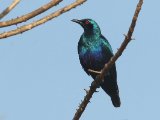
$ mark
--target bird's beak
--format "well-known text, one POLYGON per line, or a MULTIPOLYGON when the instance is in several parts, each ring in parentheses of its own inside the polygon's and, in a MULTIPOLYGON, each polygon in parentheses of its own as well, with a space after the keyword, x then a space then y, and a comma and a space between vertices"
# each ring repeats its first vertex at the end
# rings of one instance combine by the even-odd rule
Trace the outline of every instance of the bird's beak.
POLYGON ((71 20, 71 21, 79 24, 82 25, 82 24, 81 20, 75 19, 71 20))

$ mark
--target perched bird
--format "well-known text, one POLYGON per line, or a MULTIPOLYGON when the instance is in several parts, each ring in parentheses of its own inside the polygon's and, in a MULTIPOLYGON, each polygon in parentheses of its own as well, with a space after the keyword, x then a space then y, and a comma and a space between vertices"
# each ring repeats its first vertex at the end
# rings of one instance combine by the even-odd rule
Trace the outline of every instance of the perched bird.
MULTIPOLYGON (((80 20, 74 19, 72 21, 77 23, 83 27, 84 31, 84 33, 82 34, 78 43, 78 49, 79 59, 82 66, 85 72, 89 75, 91 75, 93 79, 95 79, 97 74, 92 72, 89 72, 88 69, 99 71, 104 67, 105 63, 107 63, 113 55, 113 52, 111 46, 108 41, 101 33, 101 31, 98 25, 94 20, 90 19, 84 19, 80 20)), ((120 103, 119 91, 117 83, 117 77, 116 68, 115 64, 114 64, 106 75, 105 75, 103 83, 101 83, 101 87, 111 98, 112 104, 113 102, 114 107, 120 107, 121 101, 120 103)))

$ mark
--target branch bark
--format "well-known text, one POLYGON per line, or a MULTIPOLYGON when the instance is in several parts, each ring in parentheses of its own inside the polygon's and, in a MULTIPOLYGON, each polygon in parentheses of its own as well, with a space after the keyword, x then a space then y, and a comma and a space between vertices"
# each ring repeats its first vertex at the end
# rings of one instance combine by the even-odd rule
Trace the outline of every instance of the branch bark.
POLYGON ((44 5, 37 9, 27 14, 20 17, 15 18, 7 21, 1 22, 0 23, 0 27, 4 27, 13 25, 24 22, 42 13, 46 11, 54 6, 55 6, 61 2, 63 0, 53 0, 51 1, 45 5, 44 5))
POLYGON ((40 19, 27 25, 22 26, 16 29, 6 32, 0 34, 0 39, 9 37, 15 35, 20 34, 26 31, 30 30, 35 27, 45 23, 46 22, 56 17, 57 17, 62 14, 82 4, 86 1, 88 0, 76 0, 75 2, 69 5, 64 7, 59 10, 58 10, 55 12, 49 15, 47 15, 47 16, 40 19))
POLYGON ((4 17, 12 10, 13 10, 13 8, 21 1, 19 0, 14 0, 11 4, 11 5, 6 8, 0 15, 0 20, 4 17))
POLYGON ((93 94, 102 81, 105 75, 109 70, 111 67, 115 62, 122 54, 125 49, 130 41, 131 41, 132 38, 131 38, 134 31, 135 25, 136 27, 136 22, 140 11, 143 3, 143 0, 139 0, 139 3, 138 3, 133 17, 132 20, 131 24, 128 31, 128 34, 126 35, 124 40, 120 47, 116 53, 110 60, 109 62, 105 64, 104 68, 102 69, 101 74, 97 76, 96 80, 93 81, 90 87, 90 89, 87 93, 79 107, 76 112, 73 118, 73 120, 79 120, 86 107, 90 100, 93 94))

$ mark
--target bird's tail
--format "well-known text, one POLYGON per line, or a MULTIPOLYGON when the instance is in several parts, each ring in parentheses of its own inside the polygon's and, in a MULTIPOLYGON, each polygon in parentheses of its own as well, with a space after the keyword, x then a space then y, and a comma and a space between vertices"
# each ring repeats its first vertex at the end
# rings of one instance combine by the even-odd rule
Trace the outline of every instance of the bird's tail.
POLYGON ((111 98, 112 103, 114 106, 115 107, 120 107, 121 101, 120 103, 120 98, 118 94, 114 94, 116 95, 112 95, 111 98))

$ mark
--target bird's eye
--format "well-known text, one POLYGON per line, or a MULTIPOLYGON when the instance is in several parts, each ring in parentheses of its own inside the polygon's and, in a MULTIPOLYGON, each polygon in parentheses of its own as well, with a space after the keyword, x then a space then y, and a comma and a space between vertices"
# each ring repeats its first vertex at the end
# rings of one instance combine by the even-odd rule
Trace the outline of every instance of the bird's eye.
POLYGON ((87 20, 86 19, 85 24, 88 24, 91 23, 87 20))

